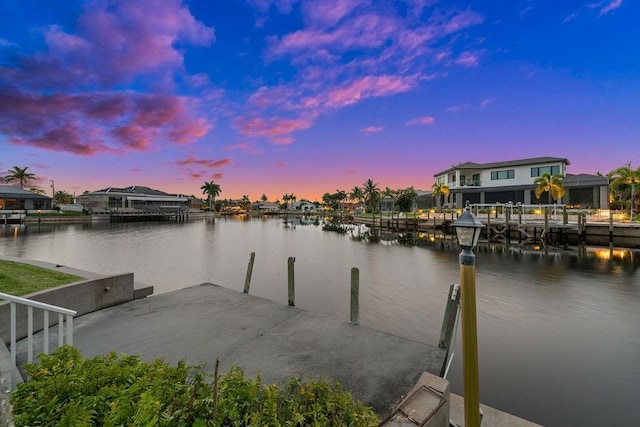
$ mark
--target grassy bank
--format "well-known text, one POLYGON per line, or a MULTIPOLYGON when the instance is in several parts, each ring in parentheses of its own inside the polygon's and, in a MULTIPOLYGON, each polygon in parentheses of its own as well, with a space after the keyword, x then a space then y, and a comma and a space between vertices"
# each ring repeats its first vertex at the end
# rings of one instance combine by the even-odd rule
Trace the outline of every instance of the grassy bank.
POLYGON ((17 296, 25 295, 34 292, 58 286, 78 281, 84 278, 47 269, 27 264, 0 260, 0 292, 6 293, 17 296))

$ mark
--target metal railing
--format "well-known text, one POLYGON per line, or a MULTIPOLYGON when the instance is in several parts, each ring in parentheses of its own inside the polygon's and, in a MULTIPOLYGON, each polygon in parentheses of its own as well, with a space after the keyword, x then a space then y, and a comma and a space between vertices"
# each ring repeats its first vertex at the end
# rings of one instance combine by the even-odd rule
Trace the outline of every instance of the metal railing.
POLYGON ((49 355, 49 313, 58 313, 58 346, 66 345, 73 345, 73 318, 77 313, 76 311, 59 307, 41 302, 11 295, 0 292, 0 298, 10 302, 10 355, 11 359, 10 364, 10 390, 14 389, 16 385, 17 363, 17 350, 16 346, 17 338, 17 305, 22 305, 27 307, 27 363, 33 363, 33 335, 34 331, 33 312, 34 308, 43 310, 43 352, 49 355), (65 321, 66 316, 66 343, 64 331, 65 321))

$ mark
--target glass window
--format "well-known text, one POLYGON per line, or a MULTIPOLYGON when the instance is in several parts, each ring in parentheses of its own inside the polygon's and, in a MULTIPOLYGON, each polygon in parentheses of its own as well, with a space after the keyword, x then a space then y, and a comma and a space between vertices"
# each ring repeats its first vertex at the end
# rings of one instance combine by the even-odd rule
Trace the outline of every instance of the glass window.
POLYGON ((514 169, 510 169, 508 170, 492 171, 491 174, 491 180, 493 180, 514 179, 515 175, 515 171, 514 169))
POLYGON ((531 177, 538 177, 544 175, 544 174, 555 175, 560 173, 560 168, 557 164, 556 166, 536 167, 532 167, 531 170, 531 177))

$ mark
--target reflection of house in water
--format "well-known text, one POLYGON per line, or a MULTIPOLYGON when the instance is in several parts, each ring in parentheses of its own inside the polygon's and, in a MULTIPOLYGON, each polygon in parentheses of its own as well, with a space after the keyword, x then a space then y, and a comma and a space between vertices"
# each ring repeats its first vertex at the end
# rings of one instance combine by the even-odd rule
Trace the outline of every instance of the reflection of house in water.
POLYGON ((163 214, 182 214, 187 212, 189 203, 189 198, 182 195, 173 195, 157 190, 142 186, 132 186, 125 188, 115 188, 111 187, 93 192, 87 193, 77 197, 77 202, 83 205, 85 209, 92 213, 108 212, 111 213, 137 213, 141 212, 163 214))
POLYGON ((52 198, 45 195, 39 194, 10 185, 0 185, 0 211, 8 211, 12 212, 16 210, 24 211, 27 210, 50 210, 52 207, 52 198))

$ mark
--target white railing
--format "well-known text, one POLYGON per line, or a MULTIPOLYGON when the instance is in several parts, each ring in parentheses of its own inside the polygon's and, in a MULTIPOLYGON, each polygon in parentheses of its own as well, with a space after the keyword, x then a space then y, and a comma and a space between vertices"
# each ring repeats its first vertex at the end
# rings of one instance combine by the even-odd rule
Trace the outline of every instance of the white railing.
POLYGON ((43 310, 43 353, 49 354, 49 312, 58 313, 58 346, 65 344, 64 335, 65 316, 66 318, 66 345, 73 345, 73 318, 77 313, 76 311, 59 307, 52 305, 7 294, 0 292, 0 298, 10 302, 10 354, 11 358, 10 365, 10 390, 14 389, 16 385, 17 363, 16 365, 17 351, 16 345, 17 337, 17 313, 16 306, 19 304, 27 307, 27 363, 33 363, 33 309, 35 308, 43 310))

